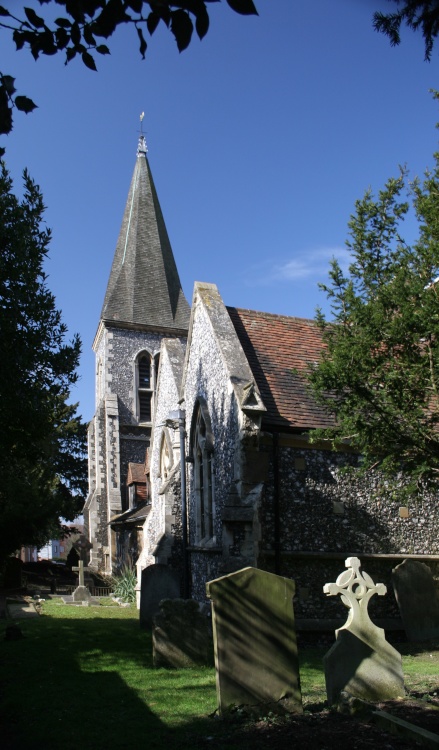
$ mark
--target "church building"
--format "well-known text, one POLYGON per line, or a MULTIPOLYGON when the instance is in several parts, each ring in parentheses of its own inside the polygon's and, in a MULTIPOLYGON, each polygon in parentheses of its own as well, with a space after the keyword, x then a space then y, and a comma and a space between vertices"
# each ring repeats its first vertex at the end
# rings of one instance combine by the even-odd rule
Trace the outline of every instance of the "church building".
MULTIPOLYGON (((360 557, 373 579, 383 581, 391 591, 391 569, 406 557, 424 561, 435 571, 439 561, 438 500, 428 495, 412 506, 401 507, 397 498, 387 498, 385 484, 378 474, 361 478, 342 471, 359 460, 351 451, 333 452, 329 445, 310 442, 311 430, 331 424, 332 417, 317 404, 307 390, 305 372, 319 357, 323 346, 318 325, 310 320, 225 306, 216 284, 195 282, 191 309, 184 296, 148 164, 145 143, 142 138, 94 346, 96 357, 96 414, 89 427, 90 493, 84 510, 92 547, 90 565, 110 574, 126 560, 137 565, 139 583, 153 571, 165 570, 174 577, 177 593, 205 602, 205 582, 250 565, 296 580, 295 612, 302 622, 343 617, 336 602, 323 596, 323 584, 336 579, 348 556, 360 557)), ((376 598, 376 615, 396 615, 396 604, 391 597, 376 598)))

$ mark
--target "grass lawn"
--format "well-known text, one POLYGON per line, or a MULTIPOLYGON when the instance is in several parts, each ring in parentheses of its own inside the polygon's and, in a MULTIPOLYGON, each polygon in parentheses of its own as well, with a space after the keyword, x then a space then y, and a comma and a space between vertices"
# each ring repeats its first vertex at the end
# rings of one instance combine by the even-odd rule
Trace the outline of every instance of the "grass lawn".
MULTIPOLYGON (((1 696, 0 711, 0 745, 5 750, 61 748, 65 750, 144 747, 148 750, 195 748, 198 737, 214 736, 221 731, 221 723, 208 717, 216 709, 215 676, 212 668, 172 670, 152 669, 151 633, 140 630, 137 611, 132 607, 68 607, 54 600, 45 602, 41 617, 18 621, 25 637, 17 641, 0 641, 1 696)), ((313 703, 322 703, 325 697, 321 657, 324 650, 312 649, 301 652, 301 677, 305 708, 313 703)), ((403 658, 408 686, 427 690, 438 681, 439 651, 428 654, 413 651, 403 658)), ((232 740, 228 747, 235 747, 232 740)))

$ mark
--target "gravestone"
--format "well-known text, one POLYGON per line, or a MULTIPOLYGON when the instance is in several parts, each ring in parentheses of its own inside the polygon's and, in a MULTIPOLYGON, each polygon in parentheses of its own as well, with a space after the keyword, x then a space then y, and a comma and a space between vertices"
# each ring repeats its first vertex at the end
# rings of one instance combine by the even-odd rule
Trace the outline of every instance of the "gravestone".
POLYGON ((160 601, 160 609, 153 619, 153 662, 155 667, 164 667, 181 668, 208 665, 214 664, 212 626, 211 617, 203 614, 198 603, 194 600, 170 599, 160 601))
POLYGON ((62 597, 65 604, 82 604, 85 606, 91 604, 99 604, 99 602, 96 598, 92 597, 89 590, 84 583, 84 572, 88 570, 84 565, 82 560, 80 560, 77 566, 72 567, 72 571, 78 572, 79 578, 79 584, 71 596, 62 597))
POLYGON ((158 612, 160 602, 164 599, 175 599, 181 596, 179 574, 164 564, 153 564, 142 570, 141 579, 140 604, 140 626, 144 628, 152 627, 153 621, 153 617, 158 612))
POLYGON ((395 595, 408 640, 413 642, 439 639, 439 593, 429 567, 424 563, 412 560, 406 560, 392 570, 392 581, 395 595))
POLYGON ((329 705, 336 703, 342 690, 362 700, 379 701, 403 697, 405 693, 402 670, 401 655, 386 641, 384 630, 376 626, 370 619, 368 612, 368 602, 374 594, 385 595, 387 589, 383 583, 375 584, 368 574, 360 572, 361 563, 357 557, 347 558, 345 564, 348 569, 341 573, 336 582, 325 584, 323 591, 329 596, 340 594, 343 604, 349 608, 348 619, 343 627, 335 631, 336 641, 324 658, 324 662, 327 696, 329 705))
POLYGON ((294 581, 257 569, 249 567, 207 583, 206 592, 211 601, 212 608, 217 694, 219 714, 223 714, 233 706, 252 706, 264 704, 265 709, 282 712, 302 712, 302 706, 293 604, 295 586, 294 581))
MULTIPOLYGON (((72 549, 76 551, 79 556, 79 561, 83 561, 85 567, 89 560, 90 555, 90 551, 93 547, 93 545, 87 538, 84 534, 81 534, 72 545, 72 549)), ((94 586, 94 580, 91 575, 85 576, 85 586, 94 586)), ((85 572, 90 568, 84 567, 85 572)), ((76 569, 72 567, 72 570, 76 569)))

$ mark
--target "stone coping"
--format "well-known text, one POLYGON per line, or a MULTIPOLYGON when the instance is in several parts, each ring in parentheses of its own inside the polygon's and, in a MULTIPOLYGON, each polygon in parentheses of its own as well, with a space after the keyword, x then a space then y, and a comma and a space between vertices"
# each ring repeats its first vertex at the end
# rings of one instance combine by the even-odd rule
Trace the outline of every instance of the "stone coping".
POLYGON ((270 549, 265 549, 260 552, 261 556, 272 557, 277 553, 284 557, 312 559, 345 560, 346 557, 359 557, 363 560, 402 560, 439 561, 439 554, 421 554, 387 553, 339 552, 303 551, 277 551, 270 549))

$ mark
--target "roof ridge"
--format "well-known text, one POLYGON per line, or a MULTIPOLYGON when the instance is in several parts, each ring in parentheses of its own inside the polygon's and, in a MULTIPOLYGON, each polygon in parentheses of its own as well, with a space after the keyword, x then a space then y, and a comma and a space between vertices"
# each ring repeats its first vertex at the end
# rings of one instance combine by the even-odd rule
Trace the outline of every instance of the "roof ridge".
POLYGON ((317 321, 312 318, 307 318, 296 316, 291 316, 284 314, 255 310, 247 308, 242 308, 229 305, 225 307, 229 310, 234 310, 241 313, 248 313, 263 317, 268 317, 276 319, 296 320, 303 322, 311 323, 315 325, 318 325, 317 321))

